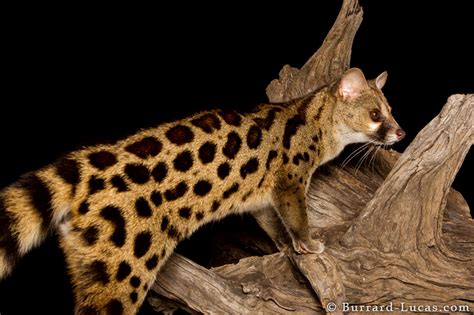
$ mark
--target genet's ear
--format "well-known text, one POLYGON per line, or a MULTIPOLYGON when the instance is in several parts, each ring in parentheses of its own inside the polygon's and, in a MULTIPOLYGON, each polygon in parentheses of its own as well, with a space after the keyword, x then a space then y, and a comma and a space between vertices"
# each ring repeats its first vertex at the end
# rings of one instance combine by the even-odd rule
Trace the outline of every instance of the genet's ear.
POLYGON ((361 93, 363 91, 368 89, 368 85, 363 73, 360 69, 356 68, 351 68, 344 73, 339 83, 338 92, 341 97, 345 100, 352 100, 358 97, 361 93))
POLYGON ((381 90, 385 84, 387 79, 388 75, 387 71, 385 71, 379 75, 375 80, 376 87, 381 90))

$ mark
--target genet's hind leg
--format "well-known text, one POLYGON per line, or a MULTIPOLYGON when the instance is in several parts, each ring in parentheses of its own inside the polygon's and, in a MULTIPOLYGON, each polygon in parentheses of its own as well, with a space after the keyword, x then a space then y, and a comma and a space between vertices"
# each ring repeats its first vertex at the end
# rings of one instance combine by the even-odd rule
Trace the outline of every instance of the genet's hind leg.
POLYGON ((157 271, 164 259, 166 254, 160 246, 160 242, 151 242, 151 234, 139 233, 122 238, 117 231, 117 226, 107 225, 91 225, 81 224, 80 219, 73 220, 70 230, 62 233, 61 245, 65 253, 75 295, 75 314, 135 314, 143 302, 151 284, 154 280, 157 271))

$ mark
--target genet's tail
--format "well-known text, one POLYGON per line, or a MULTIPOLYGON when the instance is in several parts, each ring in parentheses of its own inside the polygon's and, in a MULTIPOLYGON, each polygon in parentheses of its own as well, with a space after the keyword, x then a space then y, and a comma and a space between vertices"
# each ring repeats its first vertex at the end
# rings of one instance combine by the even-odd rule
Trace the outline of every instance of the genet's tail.
POLYGON ((0 279, 6 277, 13 269, 19 259, 33 248, 41 244, 49 233, 57 228, 60 222, 68 215, 72 196, 79 178, 70 177, 70 173, 64 174, 65 164, 70 163, 70 159, 63 159, 52 165, 24 175, 16 182, 0 191, 0 279))

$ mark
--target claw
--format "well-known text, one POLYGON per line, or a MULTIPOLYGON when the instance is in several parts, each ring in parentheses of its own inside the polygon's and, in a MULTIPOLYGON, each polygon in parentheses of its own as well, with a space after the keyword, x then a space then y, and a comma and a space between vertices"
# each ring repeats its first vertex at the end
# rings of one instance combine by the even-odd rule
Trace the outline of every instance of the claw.
POLYGON ((324 251, 325 247, 323 243, 319 241, 313 241, 309 244, 311 244, 311 249, 307 244, 300 240, 293 244, 294 246, 295 251, 299 254, 320 254, 324 251))

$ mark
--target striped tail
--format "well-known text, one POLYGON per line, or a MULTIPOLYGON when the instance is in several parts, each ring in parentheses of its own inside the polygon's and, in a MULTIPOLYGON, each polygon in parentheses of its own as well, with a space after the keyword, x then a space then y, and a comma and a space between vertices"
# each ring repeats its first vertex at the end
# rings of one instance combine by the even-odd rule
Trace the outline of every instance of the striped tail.
POLYGON ((43 168, 38 171, 25 174, 16 182, 0 191, 0 280, 6 277, 13 269, 17 261, 28 252, 42 243, 46 237, 51 231, 56 230, 59 225, 70 212, 70 206, 76 185, 79 181, 78 164, 72 160, 64 158, 53 165, 43 168))

